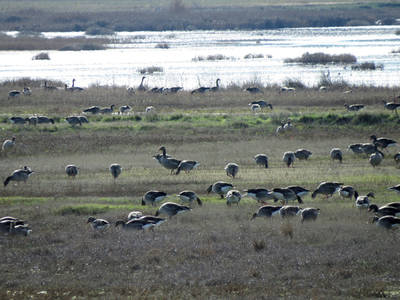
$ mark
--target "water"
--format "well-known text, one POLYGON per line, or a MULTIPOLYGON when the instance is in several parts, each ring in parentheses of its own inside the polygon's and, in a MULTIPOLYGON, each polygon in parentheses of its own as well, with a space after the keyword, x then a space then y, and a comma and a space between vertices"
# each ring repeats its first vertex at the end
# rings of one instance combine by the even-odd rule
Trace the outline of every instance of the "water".
MULTIPOLYGON (((300 80, 308 86, 317 86, 321 73, 329 70, 332 80, 344 80, 352 84, 359 84, 379 86, 390 86, 399 85, 400 73, 400 54, 390 53, 400 48, 400 36, 394 34, 400 26, 370 26, 362 27, 308 28, 253 31, 218 31, 122 32, 113 36, 115 43, 110 45, 111 49, 100 51, 48 51, 51 61, 35 61, 31 58, 41 51, 0 51, 0 81, 25 77, 54 79, 69 82, 76 77, 76 85, 84 87, 94 84, 138 87, 142 76, 137 70, 147 67, 154 66, 163 68, 163 72, 147 75, 144 83, 150 87, 161 86, 165 87, 182 86, 188 90, 202 86, 214 86, 216 78, 221 78, 221 85, 250 83, 255 81, 264 84, 281 84, 288 79, 300 80), (330 65, 326 66, 304 66, 296 64, 285 64, 283 59, 301 56, 305 52, 322 52, 330 54, 350 53, 356 56, 359 63, 367 61, 383 64, 384 70, 368 71, 353 71, 348 67, 330 65), (193 61, 194 57, 212 55, 221 54, 231 59, 219 61, 193 61), (244 59, 245 54, 263 54, 265 58, 251 59, 244 59), (159 43, 167 43, 171 48, 165 49, 154 48, 159 43)), ((42 33, 49 38, 60 36, 84 36, 83 32, 75 33, 42 33)))

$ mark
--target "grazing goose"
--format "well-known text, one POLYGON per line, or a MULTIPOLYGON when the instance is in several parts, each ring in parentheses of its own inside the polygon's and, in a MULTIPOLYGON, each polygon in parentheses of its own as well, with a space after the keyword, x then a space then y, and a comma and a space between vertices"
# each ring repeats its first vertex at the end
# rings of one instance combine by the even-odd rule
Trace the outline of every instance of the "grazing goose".
POLYGON ((369 159, 369 163, 374 167, 378 166, 382 161, 384 157, 383 153, 378 150, 377 152, 370 155, 369 159))
POLYGON ((152 157, 155 159, 165 168, 171 170, 171 174, 172 174, 174 170, 178 168, 181 161, 170 157, 170 156, 166 154, 166 148, 163 146, 159 148, 159 151, 162 151, 162 153, 152 157))
POLYGON ((143 92, 147 90, 145 86, 143 85, 144 79, 147 77, 143 76, 141 80, 141 82, 137 89, 139 91, 143 92))
POLYGON ((288 217, 292 217, 297 215, 301 210, 302 208, 298 206, 294 206, 286 205, 285 206, 281 206, 283 207, 279 210, 279 212, 282 218, 288 217))
POLYGON ((197 168, 200 164, 196 161, 187 160, 182 160, 179 164, 176 173, 177 176, 183 169, 186 172, 184 173, 188 173, 195 168, 197 168))
POLYGON ((83 110, 83 113, 85 113, 98 114, 100 111, 100 107, 98 106, 92 106, 88 108, 83 110))
POLYGON ((252 94, 263 93, 263 92, 260 88, 256 87, 252 86, 254 87, 249 87, 244 90, 245 91, 246 91, 252 94))
POLYGON ((382 138, 377 138, 376 135, 371 135, 370 138, 373 142, 373 144, 382 149, 384 149, 388 147, 397 146, 397 142, 394 140, 386 138, 380 137, 382 138))
POLYGON ((291 120, 288 120, 283 126, 283 128, 285 131, 289 131, 290 130, 293 128, 293 123, 292 125, 291 120))
POLYGON ((173 87, 164 89, 164 93, 176 93, 181 90, 183 90, 183 87, 175 86, 177 87, 173 87))
POLYGON ((75 178, 76 174, 77 176, 79 172, 79 168, 75 165, 71 164, 65 167, 65 170, 66 174, 70 177, 75 178))
POLYGON ((334 193, 338 191, 343 184, 344 183, 330 182, 321 182, 315 191, 313 192, 311 197, 314 198, 319 194, 325 195, 327 197, 325 198, 331 197, 334 193))
POLYGON ((15 148, 15 144, 16 138, 14 135, 11 140, 8 139, 3 142, 2 147, 2 151, 5 155, 13 149, 15 148))
POLYGON ((312 152, 308 150, 304 149, 299 149, 294 152, 295 157, 300 160, 307 160, 312 154, 312 152))
POLYGON ((211 87, 210 91, 215 92, 219 91, 220 87, 219 82, 222 81, 218 78, 216 81, 216 86, 212 87, 211 87))
POLYGON ((18 97, 21 95, 21 91, 16 90, 13 90, 9 91, 8 95, 8 99, 18 97))
POLYGON ((200 198, 199 198, 195 192, 187 190, 180 192, 178 195, 181 201, 187 203, 191 206, 191 204, 195 201, 197 201, 198 205, 201 206, 202 206, 202 202, 200 198))
POLYGON ((361 154, 365 152, 362 149, 362 145, 361 143, 357 143, 355 144, 351 144, 349 145, 347 150, 350 151, 350 149, 353 153, 357 154, 361 154))
POLYGON ((110 171, 112 176, 113 176, 114 180, 118 178, 118 177, 121 173, 122 172, 122 168, 119 164, 115 163, 113 164, 111 164, 109 168, 110 171))
POLYGON ((400 216, 400 208, 398 208, 391 206, 385 206, 379 207, 375 204, 370 204, 368 210, 369 212, 373 212, 376 214, 374 215, 383 216, 387 215, 396 216, 400 216))
POLYGON ((32 231, 28 225, 26 224, 20 225, 16 225, 12 224, 10 228, 10 234, 21 235, 28 236, 32 231))
POLYGON ((290 151, 286 151, 288 152, 285 152, 282 159, 283 161, 287 166, 288 167, 292 166, 292 168, 294 163, 295 157, 295 156, 294 152, 290 151))
POLYGON ((271 111, 273 108, 272 104, 270 104, 263 100, 259 100, 257 101, 251 101, 253 102, 249 103, 249 106, 251 106, 255 104, 257 104, 261 107, 259 108, 263 108, 270 107, 271 111))
POLYGON ((394 155, 394 160, 397 168, 399 168, 400 166, 400 152, 394 155))
POLYGON ((250 108, 252 111, 252 112, 256 113, 261 110, 261 108, 259 104, 252 104, 250 108))
POLYGON ((120 114, 129 113, 127 112, 131 111, 131 106, 127 105, 122 105, 124 106, 120 106, 119 110, 120 114))
POLYGON ((280 208, 281 210, 282 206, 277 206, 267 205, 263 205, 265 206, 261 206, 256 213, 254 213, 251 219, 252 220, 256 218, 257 217, 271 217, 280 213, 280 208))
POLYGON ((265 203, 266 200, 273 199, 273 195, 271 193, 268 189, 261 188, 257 188, 255 189, 248 189, 243 191, 247 193, 243 196, 247 196, 252 198, 261 203, 265 203))
POLYGON ((238 190, 229 190, 226 195, 226 203, 229 207, 230 206, 233 204, 237 204, 238 207, 238 205, 242 197, 242 196, 238 190))
POLYGON ((88 119, 84 116, 78 116, 79 121, 80 119, 81 124, 85 123, 89 123, 88 119))
POLYGON ((377 146, 371 143, 362 143, 360 147, 363 152, 364 153, 368 155, 372 154, 378 151, 377 146))
POLYGON ((318 208, 303 208, 305 209, 301 209, 299 212, 301 216, 301 223, 303 223, 305 221, 315 221, 317 218, 320 212, 320 209, 318 208))
POLYGON ((330 153, 330 156, 333 161, 336 160, 338 160, 341 164, 342 162, 343 157, 342 152, 340 148, 333 148, 330 153))
POLYGON ((14 181, 18 182, 23 181, 26 183, 26 182, 31 174, 35 172, 28 167, 26 166, 25 165, 23 169, 18 169, 14 171, 13 172, 10 176, 8 176, 4 182, 4 186, 7 186, 10 181, 14 181))
POLYGON ((238 164, 234 163, 229 163, 225 166, 224 170, 225 170, 228 177, 230 177, 235 178, 239 170, 239 168, 238 164))
POLYGON ((364 108, 365 106, 362 104, 355 104, 349 105, 345 103, 344 106, 348 111, 358 111, 364 108))
POLYGON ((350 199, 354 196, 355 200, 359 196, 358 193, 352 186, 347 185, 345 186, 341 186, 338 191, 339 195, 344 198, 348 198, 350 199))
POLYGON ((357 192, 356 197, 357 195, 356 199, 355 204, 357 208, 362 209, 367 208, 370 206, 370 202, 369 198, 375 198, 373 192, 369 192, 367 195, 359 196, 357 192))
POLYGON ((156 212, 155 216, 159 216, 160 214, 164 214, 169 216, 170 217, 171 217, 178 214, 186 212, 191 210, 191 208, 186 206, 177 204, 178 203, 171 202, 167 202, 160 206, 160 207, 156 212))
POLYGON ((280 88, 280 92, 295 92, 296 90, 295 88, 291 87, 284 86, 280 88))
POLYGON ((210 90, 210 87, 200 87, 191 91, 191 94, 197 94, 195 93, 204 94, 206 91, 210 90))
POLYGON ((147 192, 146 192, 144 196, 143 195, 141 204, 143 205, 150 204, 154 207, 156 203, 163 201, 166 196, 167 198, 167 193, 154 190, 152 190, 147 192))
MULTIPOLYGON (((286 187, 286 189, 289 189, 293 191, 297 196, 301 197, 306 195, 311 191, 300 186, 297 186, 293 185, 291 186, 286 187)), ((300 201, 299 203, 301 203, 300 201)))
POLYGON ((145 113, 151 113, 155 111, 155 110, 154 106, 148 106, 147 108, 146 106, 145 113))
POLYGON ((110 225, 111 224, 107 221, 103 219, 96 219, 96 218, 91 216, 91 217, 88 218, 87 223, 91 223, 90 224, 94 230, 103 231, 107 229, 110 225))
POLYGON ((222 200, 224 198, 224 194, 228 192, 229 190, 233 189, 233 185, 232 184, 221 181, 218 181, 208 187, 207 192, 208 193, 213 192, 219 194, 222 200))
POLYGON ((153 216, 142 216, 142 217, 135 219, 131 219, 126 222, 125 222, 121 220, 116 221, 115 227, 116 226, 122 225, 122 228, 126 230, 132 230, 130 229, 137 230, 152 229, 156 226, 160 226, 165 220, 166 219, 153 216))
POLYGON ((70 116, 65 118, 68 123, 73 126, 75 126, 79 124, 80 125, 82 125, 82 122, 79 117, 75 116, 70 116))
POLYGON ((111 105, 110 106, 110 107, 101 108, 99 111, 99 113, 104 114, 109 114, 113 113, 115 105, 113 104, 111 105))
POLYGON ((38 116, 37 119, 37 124, 55 124, 54 119, 50 118, 49 118, 46 116, 38 116))
POLYGON ((400 218, 392 216, 384 216, 379 218, 378 216, 374 216, 373 220, 372 222, 377 224, 377 225, 387 229, 392 229, 396 227, 400 227, 400 218))
POLYGON ((254 159, 257 165, 262 166, 266 168, 268 168, 268 159, 267 155, 263 154, 259 154, 255 155, 254 159))
POLYGON ((392 202, 387 204, 384 206, 389 206, 394 207, 398 209, 400 209, 400 202, 392 202))
POLYGON ((25 118, 13 116, 14 117, 10 117, 9 119, 11 123, 16 124, 26 124, 24 123, 29 122, 29 118, 25 118))
POLYGON ((400 103, 391 102, 387 102, 383 100, 384 106, 387 109, 391 111, 394 111, 398 116, 397 108, 400 107, 400 103))
POLYGON ((137 219, 143 216, 143 213, 139 211, 131 211, 128 215, 128 220, 135 219, 137 219))
POLYGON ((10 232, 14 226, 23 225, 25 225, 24 221, 20 220, 16 218, 10 217, 2 217, 0 221, 0 232, 9 233, 11 233, 10 232))
POLYGON ((394 191, 398 193, 400 193, 400 184, 396 185, 392 187, 390 187, 387 189, 394 191))
POLYGON ((274 200, 274 202, 281 200, 282 202, 287 204, 289 200, 290 201, 294 201, 297 200, 299 204, 300 203, 304 203, 303 202, 299 195, 297 195, 295 191, 291 189, 287 188, 274 188, 270 193, 272 196, 274 200))

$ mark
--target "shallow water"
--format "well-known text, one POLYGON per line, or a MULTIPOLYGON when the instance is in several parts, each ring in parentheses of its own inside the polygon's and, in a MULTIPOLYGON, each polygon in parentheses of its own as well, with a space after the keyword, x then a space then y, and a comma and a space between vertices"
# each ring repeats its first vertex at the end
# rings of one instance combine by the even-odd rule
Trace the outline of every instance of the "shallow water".
MULTIPOLYGON (((322 72, 330 71, 331 80, 344 80, 348 83, 381 86, 399 85, 400 65, 400 54, 390 53, 400 48, 400 36, 394 34, 400 26, 370 26, 362 27, 309 28, 251 31, 125 32, 113 36, 115 43, 111 45, 111 49, 100 51, 48 51, 51 61, 36 61, 31 58, 40 51, 0 51, 0 81, 23 77, 56 79, 69 82, 76 77, 76 85, 85 87, 92 84, 127 86, 138 86, 142 76, 137 70, 147 67, 154 66, 163 68, 163 72, 146 75, 145 84, 150 87, 161 86, 167 87, 182 86, 186 89, 192 89, 201 86, 214 86, 216 78, 221 78, 221 85, 250 83, 256 81, 264 85, 276 83, 281 85, 287 79, 300 80, 309 86, 317 86, 322 72), (330 54, 350 53, 356 56, 359 63, 367 61, 383 64, 384 70, 368 71, 353 71, 348 67, 330 65, 326 66, 304 66, 296 64, 284 64, 283 59, 301 56, 305 52, 322 52, 330 54), (220 61, 193 61, 194 57, 221 54, 230 59, 220 61), (263 54, 265 58, 251 59, 244 59, 245 54, 263 54), (159 43, 167 43, 171 48, 165 49, 154 48, 159 43)), ((80 36, 85 34, 81 33, 42 33, 49 38, 60 36, 80 36)))

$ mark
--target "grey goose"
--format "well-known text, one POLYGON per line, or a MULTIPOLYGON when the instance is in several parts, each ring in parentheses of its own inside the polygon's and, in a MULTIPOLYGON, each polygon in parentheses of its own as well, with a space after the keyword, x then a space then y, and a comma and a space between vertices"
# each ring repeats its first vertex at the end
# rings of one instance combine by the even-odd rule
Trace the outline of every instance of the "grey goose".
POLYGON ((28 167, 26 166, 23 167, 25 168, 14 170, 12 174, 6 178, 4 182, 4 186, 6 186, 8 185, 10 181, 14 181, 18 182, 23 181, 26 183, 26 182, 31 174, 35 172, 28 167))
POLYGON ((178 168, 181 161, 173 158, 168 155, 167 156, 166 149, 164 146, 162 146, 158 149, 163 152, 162 153, 152 157, 157 160, 164 168, 171 170, 171 173, 178 168))
POLYGON ((75 178, 76 174, 77 176, 79 172, 79 168, 76 165, 72 164, 65 166, 65 171, 68 176, 74 178, 75 178))
POLYGON ((294 152, 288 151, 289 152, 285 152, 282 159, 283 161, 287 166, 288 167, 292 166, 292 168, 294 163, 295 157, 295 156, 294 152))
POLYGON ((291 217, 295 216, 300 212, 302 208, 298 206, 294 206, 287 205, 283 206, 282 207, 279 211, 279 212, 282 218, 291 217))
POLYGON ((391 102, 387 102, 383 100, 384 106, 387 109, 391 111, 394 111, 398 116, 397 108, 400 107, 400 103, 391 102))
POLYGON ((249 103, 249 106, 255 105, 259 105, 260 108, 264 108, 269 107, 272 111, 273 107, 272 104, 265 102, 267 101, 261 100, 257 100, 259 101, 253 101, 249 103))
POLYGON ((315 221, 317 218, 320 212, 320 209, 318 208, 303 208, 305 209, 301 209, 299 212, 301 216, 301 220, 302 224, 304 221, 315 221))
POLYGON ((400 216, 400 208, 398 208, 391 206, 385 206, 379 207, 375 204, 371 204, 368 209, 368 211, 373 212, 377 215, 382 216, 388 215, 395 216, 400 216))
POLYGON ((356 199, 355 204, 357 208, 362 209, 369 208, 370 204, 370 198, 375 198, 373 192, 370 192, 366 195, 358 195, 358 192, 356 195, 356 199))
POLYGON ((381 151, 377 150, 377 152, 370 155, 369 159, 369 163, 374 167, 378 166, 382 161, 384 157, 384 155, 381 151))
POLYGON ((349 105, 346 103, 345 102, 344 107, 349 111, 358 111, 364 108, 365 106, 362 104, 353 104, 349 105))
POLYGON ((275 202, 279 200, 280 200, 284 203, 288 203, 288 201, 293 201, 297 200, 299 204, 300 203, 303 203, 302 199, 296 193, 296 192, 291 189, 287 188, 275 188, 270 192, 275 202))
POLYGON ((267 155, 263 154, 258 154, 256 155, 255 155, 254 159, 257 165, 267 168, 268 168, 268 159, 267 155))
POLYGON ((392 216, 384 216, 379 218, 378 216, 374 216, 373 221, 373 223, 376 223, 377 225, 387 229, 391 229, 396 227, 400 227, 400 218, 392 216))
POLYGON ((344 198, 348 198, 350 199, 354 196, 355 200, 358 196, 358 192, 354 189, 354 187, 347 185, 343 186, 341 186, 338 191, 339 195, 344 198))
POLYGON ((221 199, 223 199, 225 194, 230 190, 233 189, 233 185, 229 183, 221 181, 218 181, 211 185, 207 188, 207 193, 213 192, 219 195, 220 195, 221 199))
POLYGON ((159 202, 163 201, 166 196, 167 198, 167 193, 159 191, 153 190, 146 192, 144 196, 143 195, 141 204, 143 205, 150 204, 153 206, 157 204, 159 202))
POLYGON ((186 190, 179 193, 178 196, 182 202, 189 203, 190 206, 195 200, 197 202, 199 206, 202 206, 202 202, 200 198, 199 198, 195 192, 187 190, 186 190))
POLYGON ((226 171, 227 176, 229 176, 233 178, 235 178, 239 170, 239 165, 235 163, 229 163, 225 166, 224 170, 226 171))
POLYGON ((88 225, 90 222, 91 227, 95 230, 102 231, 106 230, 110 225, 110 224, 107 220, 101 219, 95 219, 97 218, 90 216, 87 221, 88 225))
POLYGON ((299 149, 294 152, 295 157, 300 160, 307 160, 312 154, 312 152, 306 149, 299 149))
POLYGON ((255 219, 257 217, 271 217, 280 213, 280 208, 281 210, 282 206, 276 206, 268 205, 264 205, 259 208, 257 212, 253 214, 251 220, 255 219))
POLYGON ((178 175, 182 170, 186 172, 184 173, 188 173, 192 170, 196 168, 200 165, 197 161, 189 160, 182 160, 179 164, 177 168, 176 175, 178 175))
POLYGON ((100 111, 100 107, 98 106, 92 106, 88 108, 83 110, 83 113, 85 113, 98 114, 100 111))
POLYGON ((252 189, 248 189, 243 191, 247 193, 243 196, 247 196, 252 198, 261 203, 265 203, 266 200, 273 199, 273 196, 269 190, 264 188, 256 188, 252 189))
POLYGON ((112 177, 113 175, 114 180, 118 178, 122 171, 122 167, 118 164, 116 163, 114 163, 110 165, 109 169, 111 173, 112 177))
POLYGON ((351 144, 349 145, 347 150, 349 151, 350 149, 353 153, 357 154, 361 154, 365 152, 362 149, 362 144, 360 143, 354 143, 356 144, 351 144))
POLYGON ((341 163, 342 163, 343 157, 342 152, 340 148, 333 148, 330 153, 330 156, 332 160, 337 160, 341 163))
POLYGON ((165 203, 159 207, 155 214, 155 216, 159 216, 160 214, 164 214, 170 217, 172 217, 178 214, 186 212, 191 210, 191 208, 186 206, 182 205, 172 202, 167 202, 165 203))
POLYGON ((239 203, 242 197, 241 193, 237 190, 229 190, 226 195, 226 204, 229 206, 233 205, 231 204, 236 204, 238 206, 239 203))
POLYGON ((344 183, 332 182, 321 182, 317 188, 312 194, 311 197, 314 198, 319 194, 325 195, 326 197, 327 198, 331 196, 340 189, 340 188, 343 184, 344 183))
POLYGON ((371 135, 370 138, 373 142, 373 144, 382 149, 384 149, 388 147, 392 147, 397 145, 397 142, 394 140, 386 138, 381 137, 379 138, 376 137, 376 135, 371 135))

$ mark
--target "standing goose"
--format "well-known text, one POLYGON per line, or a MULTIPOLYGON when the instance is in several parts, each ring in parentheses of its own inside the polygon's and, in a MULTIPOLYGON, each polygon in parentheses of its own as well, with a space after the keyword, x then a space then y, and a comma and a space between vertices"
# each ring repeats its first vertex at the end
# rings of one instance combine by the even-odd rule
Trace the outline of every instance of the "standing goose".
POLYGON ((219 91, 220 87, 219 82, 222 81, 218 78, 216 81, 216 86, 212 87, 210 90, 210 91, 215 92, 219 91))
POLYGON ((191 94, 195 94, 198 93, 203 94, 207 91, 210 90, 210 87, 200 87, 191 91, 191 94))
POLYGON ((14 124, 26 124, 24 123, 29 122, 29 118, 24 118, 16 116, 14 116, 9 118, 10 122, 14 124))
POLYGON ((166 148, 163 146, 159 148, 159 151, 162 151, 162 153, 152 157, 154 158, 165 168, 171 170, 171 174, 176 169, 177 169, 181 161, 178 160, 170 157, 166 152, 166 148))
POLYGON ((338 191, 343 184, 344 183, 330 182, 321 182, 315 191, 313 192, 311 197, 314 198, 319 194, 325 195, 327 197, 325 198, 331 197, 334 193, 338 191))
POLYGON ((88 108, 83 110, 83 113, 85 113, 98 114, 100 111, 100 107, 98 106, 92 106, 88 108))
POLYGON ((83 91, 84 89, 80 87, 75 86, 75 81, 77 80, 73 79, 72 81, 72 85, 69 89, 66 83, 64 87, 64 89, 67 91, 73 92, 76 91, 83 91))
POLYGON ((387 229, 392 229, 396 227, 400 227, 400 218, 392 216, 384 216, 379 218, 378 216, 374 216, 373 221, 374 224, 376 222, 377 225, 387 229))
POLYGON ((257 165, 262 166, 266 168, 268 168, 268 159, 267 155, 263 154, 257 154, 254 158, 255 161, 257 165))
POLYGON ((302 199, 296 193, 296 192, 291 189, 287 188, 275 188, 270 192, 275 202, 279 200, 280 200, 287 205, 288 201, 293 201, 297 200, 299 204, 300 203, 303 203, 302 199))
POLYGON ((197 168, 200 164, 196 161, 186 160, 183 160, 179 163, 176 173, 177 176, 183 169, 186 173, 189 173, 192 169, 197 168))
POLYGON ((124 106, 120 106, 119 110, 120 114, 129 113, 127 112, 131 111, 131 106, 127 105, 122 105, 124 106))
POLYGON ((238 190, 229 190, 226 195, 226 203, 229 207, 230 206, 233 204, 237 204, 238 207, 238 205, 242 197, 242 196, 238 190))
POLYGON ((359 196, 358 193, 352 186, 347 185, 345 186, 341 186, 338 191, 339 195, 344 198, 348 198, 350 199, 354 196, 355 200, 359 196))
POLYGON ((103 231, 107 229, 110 225, 110 224, 107 220, 101 219, 96 219, 96 218, 91 216, 91 217, 88 218, 87 223, 90 223, 91 227, 95 230, 99 231, 103 231))
POLYGON ((280 213, 280 208, 281 210, 282 206, 277 206, 267 205, 263 205, 265 206, 261 206, 256 213, 254 213, 251 219, 252 220, 256 218, 257 217, 271 217, 280 213))
POLYGON ((66 174, 70 177, 75 178, 76 174, 77 176, 79 172, 79 168, 75 165, 71 164, 65 167, 65 170, 66 174))
POLYGON ((340 148, 333 148, 330 153, 330 156, 333 161, 336 160, 337 160, 341 163, 342 163, 343 157, 342 152, 340 148))
POLYGON ((302 208, 298 206, 294 206, 287 205, 283 206, 282 207, 279 211, 279 212, 282 218, 291 217, 295 216, 300 212, 302 208))
POLYGON ((4 186, 7 186, 10 181, 14 181, 18 182, 23 181, 26 183, 26 182, 31 174, 35 172, 28 168, 30 167, 24 166, 24 168, 15 170, 10 176, 8 176, 4 182, 4 186))
POLYGON ((362 104, 355 104, 349 105, 345 103, 344 106, 348 111, 358 111, 364 108, 365 106, 362 104))
POLYGON ((386 138, 380 137, 382 138, 377 138, 376 135, 371 135, 370 138, 373 142, 373 144, 382 149, 387 149, 385 148, 390 147, 397 146, 397 142, 394 140, 386 138))
POLYGON ((305 221, 315 221, 317 218, 320 212, 320 209, 318 208, 303 208, 305 209, 301 209, 299 213, 300 213, 301 217, 301 223, 303 223, 305 221))
POLYGON ((239 168, 238 164, 234 163, 229 163, 225 166, 224 170, 225 170, 228 177, 230 177, 235 178, 239 170, 239 168))
POLYGON ((351 151, 355 154, 361 154, 365 152, 362 149, 362 145, 361 143, 357 143, 355 144, 351 144, 349 145, 347 150, 350 151, 351 151))
POLYGON ((10 230, 10 234, 21 235, 28 236, 32 231, 29 226, 28 224, 19 225, 11 224, 10 230))
POLYGON ((273 195, 271 193, 268 189, 261 188, 257 188, 255 189, 248 189, 243 191, 247 193, 243 196, 247 196, 252 198, 261 203, 265 203, 266 200, 273 199, 273 195))
POLYGON ((400 216, 400 208, 398 208, 391 206, 385 206, 379 207, 375 204, 370 204, 368 210, 369 212, 373 212, 376 214, 374 215, 383 216, 387 215, 396 216, 400 216))
POLYGON ((122 172, 122 168, 119 164, 115 163, 113 164, 111 164, 109 168, 110 172, 113 177, 115 181, 121 173, 122 172))
POLYGON ((377 150, 377 152, 370 155, 369 159, 369 163, 374 167, 378 166, 382 161, 384 157, 383 153, 381 151, 377 150))
POLYGON ((14 135, 11 140, 8 139, 3 142, 2 147, 2 151, 5 155, 13 149, 15 148, 15 144, 16 138, 14 135))
POLYGON ((360 147, 364 154, 369 155, 374 153, 378 151, 377 146, 371 143, 362 143, 360 147))
POLYGON ((304 149, 299 149, 294 152, 295 157, 300 160, 307 160, 312 154, 312 152, 308 150, 304 149))
POLYGON ((144 196, 143 195, 141 204, 143 205, 150 204, 154 207, 156 203, 163 201, 166 196, 167 198, 167 193, 153 190, 146 192, 144 196))
POLYGON ((191 208, 186 206, 177 204, 178 203, 171 202, 167 202, 160 206, 160 207, 156 212, 155 216, 159 216, 160 214, 164 214, 169 216, 170 217, 171 217, 178 214, 186 212, 191 210, 191 208))
POLYGON ((191 206, 191 204, 195 201, 197 201, 198 205, 201 206, 202 206, 202 202, 200 198, 199 198, 195 192, 187 190, 180 192, 178 195, 181 201, 187 203, 191 206))
POLYGON ((224 197, 224 194, 228 192, 229 190, 233 189, 233 185, 232 184, 221 181, 218 181, 208 187, 207 192, 208 193, 213 192, 219 194, 221 199, 225 198, 224 197))
POLYGON ((110 106, 110 107, 101 108, 99 111, 99 113, 104 114, 109 114, 113 113, 115 105, 113 104, 111 105, 110 106))
POLYGON ((257 104, 261 107, 259 108, 264 108, 269 107, 272 111, 273 109, 273 108, 272 104, 265 102, 267 101, 261 100, 257 100, 259 101, 251 101, 253 102, 249 103, 249 106, 251 106, 255 104, 257 104))
POLYGON ((369 208, 370 204, 370 202, 369 198, 375 198, 373 192, 369 192, 367 195, 359 196, 358 193, 356 199, 355 204, 357 208, 362 209, 369 208))
POLYGON ((143 76, 141 80, 141 82, 137 89, 139 91, 143 92, 147 90, 145 86, 143 85, 144 79, 147 77, 143 76))
POLYGON ((293 167, 294 162, 295 158, 295 156, 294 152, 290 151, 286 151, 288 152, 285 152, 282 159, 285 164, 286 164, 288 168, 291 166, 293 167))
POLYGON ((384 106, 387 109, 391 111, 394 111, 396 115, 398 115, 397 108, 400 107, 400 103, 391 102, 387 102, 383 100, 384 106))
POLYGON ((397 168, 399 168, 400 166, 400 152, 394 155, 394 160, 397 168))

